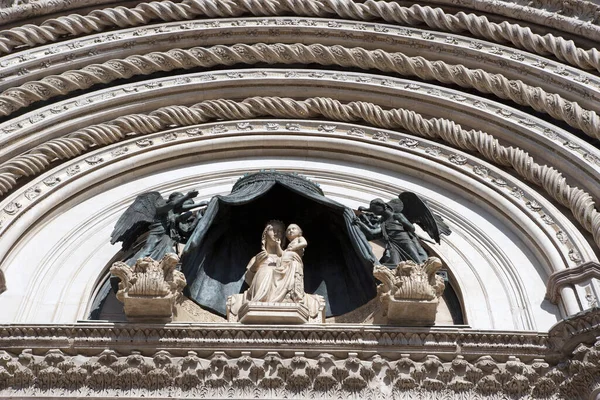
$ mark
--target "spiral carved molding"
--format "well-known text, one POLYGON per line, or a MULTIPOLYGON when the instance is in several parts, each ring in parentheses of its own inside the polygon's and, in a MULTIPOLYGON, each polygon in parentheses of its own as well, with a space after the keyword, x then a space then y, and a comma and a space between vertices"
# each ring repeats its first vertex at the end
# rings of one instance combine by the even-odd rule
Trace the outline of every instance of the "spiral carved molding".
POLYGON ((473 88, 483 93, 492 93, 501 98, 511 100, 521 105, 526 105, 538 111, 544 112, 577 128, 594 138, 600 138, 600 119, 595 112, 583 108, 576 103, 566 100, 557 94, 548 93, 542 89, 528 85, 520 81, 510 80, 500 74, 491 74, 480 69, 470 69, 460 65, 453 65, 440 61, 431 62, 421 57, 409 57, 401 53, 391 53, 380 50, 366 50, 362 48, 346 48, 342 46, 267 44, 252 45, 238 44, 233 46, 194 47, 188 50, 178 49, 162 52, 131 56, 121 60, 117 59, 52 76, 46 77, 39 81, 29 82, 17 88, 6 89, 0 96, 0 116, 7 116, 22 108, 39 101, 70 93, 76 90, 86 89, 96 84, 109 82, 138 75, 145 75, 157 72, 196 67, 211 67, 219 65, 250 64, 265 62, 270 64, 311 63, 395 72, 401 75, 416 76, 422 79, 456 84, 468 88, 473 88))
MULTIPOLYGON (((531 23, 543 25, 591 39, 598 39, 598 15, 599 6, 591 2, 583 2, 579 0, 544 0, 544 8, 538 8, 537 0, 503 0, 491 2, 484 0, 439 0, 429 1, 425 0, 420 3, 424 5, 430 2, 438 6, 449 6, 455 8, 459 5, 462 9, 489 13, 503 17, 517 18, 524 23, 531 23)), ((0 23, 12 23, 29 18, 53 14, 58 15, 67 13, 71 10, 88 7, 92 4, 97 7, 104 4, 120 3, 116 0, 72 0, 65 2, 57 2, 53 0, 36 0, 35 2, 23 3, 0 10, 0 23)))
MULTIPOLYGON (((600 71, 600 52, 595 48, 587 50, 577 47, 573 41, 547 34, 543 36, 533 33, 530 28, 505 22, 499 24, 491 22, 485 17, 461 12, 453 15, 446 13, 441 9, 417 5, 404 7, 392 2, 368 0, 363 3, 357 3, 351 0, 251 0, 247 1, 231 0, 185 0, 181 3, 165 2, 142 3, 133 8, 119 7, 96 10, 85 16, 77 15, 63 16, 45 21, 40 25, 25 25, 0 32, 0 54, 6 54, 19 47, 32 47, 53 42, 65 36, 78 36, 116 27, 120 28, 143 25, 153 21, 180 21, 203 17, 235 17, 249 14, 256 16, 272 16, 289 14, 322 17, 335 16, 346 19, 361 20, 382 19, 386 21, 404 25, 417 25, 424 24, 431 28, 449 32, 468 32, 474 36, 500 43, 510 43, 517 47, 542 55, 552 55, 563 61, 583 69, 600 71)), ((588 29, 600 30, 597 26, 590 25, 588 29)))
POLYGON ((600 215, 591 196, 584 190, 568 185, 561 173, 552 167, 539 165, 528 153, 519 148, 502 146, 493 136, 481 131, 467 130, 450 120, 437 118, 427 119, 416 112, 404 109, 385 110, 375 104, 363 102, 342 103, 328 98, 313 98, 302 101, 273 97, 255 97, 239 102, 231 100, 207 100, 191 107, 173 106, 164 107, 147 114, 135 114, 121 117, 109 122, 91 126, 42 144, 0 166, 0 194, 5 194, 13 188, 19 178, 36 175, 47 169, 53 161, 71 159, 85 152, 91 148, 117 142, 128 136, 149 134, 163 130, 168 127, 200 124, 213 120, 225 120, 248 119, 267 116, 282 118, 308 118, 323 117, 328 119, 347 122, 362 121, 377 127, 392 129, 405 129, 414 135, 431 139, 441 139, 463 150, 476 151, 488 160, 500 166, 511 167, 523 178, 541 187, 554 199, 571 210, 575 218, 586 230, 592 234, 596 244, 600 247, 600 215))

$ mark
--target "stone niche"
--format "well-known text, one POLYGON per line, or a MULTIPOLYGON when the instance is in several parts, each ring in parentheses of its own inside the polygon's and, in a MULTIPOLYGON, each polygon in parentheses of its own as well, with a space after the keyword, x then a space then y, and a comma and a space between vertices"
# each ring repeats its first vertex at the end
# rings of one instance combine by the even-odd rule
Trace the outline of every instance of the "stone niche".
POLYGON ((116 297, 124 304, 124 313, 129 321, 166 323, 175 320, 178 308, 186 318, 217 319, 224 317, 230 322, 249 324, 295 324, 337 322, 342 322, 348 314, 355 313, 347 322, 423 326, 433 326, 444 284, 436 274, 442 264, 438 258, 429 258, 414 231, 413 223, 424 223, 426 233, 438 243, 440 235, 450 233, 449 228, 431 213, 428 207, 414 192, 403 192, 386 203, 381 199, 372 200, 368 208, 351 209, 327 197, 316 183, 298 175, 268 170, 242 176, 234 185, 230 194, 197 203, 191 200, 199 194, 193 190, 185 194, 174 192, 165 197, 156 191, 140 194, 119 220, 111 236, 113 242, 122 241, 126 248, 139 236, 145 244, 134 256, 114 264, 110 272, 121 280, 116 297), (374 240, 383 240, 386 253, 378 261, 369 244, 374 240), (182 247, 181 257, 169 252, 160 260, 164 250, 173 251, 177 246, 182 247), (156 229, 145 238, 137 232, 147 230, 156 229), (188 280, 185 298, 180 295, 188 280), (207 206, 201 211, 189 211, 202 206, 207 206), (408 257, 416 261, 400 261, 408 257), (143 255, 155 255, 156 260, 143 255), (180 263, 182 272, 175 270, 180 263))

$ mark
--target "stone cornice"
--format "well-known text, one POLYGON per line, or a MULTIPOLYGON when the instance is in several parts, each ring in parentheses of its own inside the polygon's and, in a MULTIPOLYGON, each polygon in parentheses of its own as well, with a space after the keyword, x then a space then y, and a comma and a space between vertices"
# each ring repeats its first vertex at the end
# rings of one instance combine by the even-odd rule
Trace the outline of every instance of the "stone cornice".
POLYGON ((75 351, 85 354, 93 354, 108 347, 117 351, 131 349, 133 339, 135 349, 151 355, 158 348, 183 355, 190 348, 200 351, 207 351, 222 347, 233 353, 250 349, 258 351, 281 351, 282 345, 286 350, 301 349, 307 352, 322 352, 326 351, 388 354, 393 357, 403 353, 451 355, 460 353, 465 356, 476 357, 486 354, 502 358, 511 355, 530 359, 544 357, 549 349, 547 334, 532 332, 519 332, 485 331, 456 328, 399 328, 387 326, 335 325, 294 325, 284 326, 262 325, 251 326, 239 324, 187 324, 175 323, 164 325, 131 324, 123 323, 90 323, 68 325, 5 325, 0 327, 0 349, 10 350, 59 348, 67 352, 75 351))
POLYGON ((556 304, 560 296, 560 290, 567 285, 570 285, 583 282, 584 280, 593 279, 600 279, 600 264, 593 262, 587 262, 575 268, 570 268, 554 272, 548 279, 547 286, 547 292, 546 297, 552 302, 556 304))
POLYGON ((589 342, 597 339, 600 335, 600 307, 595 307, 566 318, 555 325, 549 330, 548 338, 552 356, 556 359, 563 357, 571 351, 582 342, 589 342))
POLYGON ((126 396, 232 398, 295 398, 318 394, 320 398, 337 398, 347 396, 374 399, 400 395, 428 398, 463 399, 465 395, 496 399, 529 398, 560 399, 589 399, 595 390, 600 344, 592 337, 582 340, 582 333, 599 335, 598 320, 599 309, 580 314, 558 324, 550 331, 551 343, 545 333, 478 331, 458 328, 413 328, 349 325, 247 326, 236 324, 184 324, 150 325, 83 323, 68 325, 12 325, 0 327, 0 374, 0 396, 32 398, 37 395, 69 397, 126 396), (579 346, 575 349, 565 347, 574 336, 579 338, 579 346))

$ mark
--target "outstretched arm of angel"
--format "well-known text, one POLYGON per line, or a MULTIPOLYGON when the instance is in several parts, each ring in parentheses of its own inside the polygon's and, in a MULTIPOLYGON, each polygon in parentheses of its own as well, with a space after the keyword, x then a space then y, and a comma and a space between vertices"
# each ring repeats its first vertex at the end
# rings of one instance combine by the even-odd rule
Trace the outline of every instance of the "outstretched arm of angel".
POLYGON ((367 225, 362 221, 358 218, 353 219, 353 224, 358 225, 363 233, 364 233, 368 241, 369 240, 373 240, 379 238, 382 234, 382 230, 380 225, 373 227, 371 227, 367 225))
POLYGON ((408 220, 404 214, 400 213, 394 213, 393 216, 396 221, 402 224, 402 225, 406 231, 413 233, 415 232, 415 228, 413 224, 408 220))
POLYGON ((186 194, 173 200, 170 200, 163 204, 157 205, 157 213, 161 214, 178 207, 182 207, 182 206, 186 200, 196 197, 199 191, 193 190, 186 194))
POLYGON ((203 207, 208 205, 208 201, 202 201, 197 203, 186 205, 185 204, 181 206, 181 209, 184 211, 189 211, 194 209, 197 208, 203 207))

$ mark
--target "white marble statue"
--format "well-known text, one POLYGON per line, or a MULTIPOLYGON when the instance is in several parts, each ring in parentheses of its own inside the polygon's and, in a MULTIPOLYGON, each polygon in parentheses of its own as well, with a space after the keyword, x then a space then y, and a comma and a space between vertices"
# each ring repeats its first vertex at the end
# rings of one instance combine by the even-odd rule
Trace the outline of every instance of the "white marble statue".
POLYGON ((229 305, 229 320, 236 320, 239 311, 245 303, 269 303, 273 304, 290 303, 301 305, 308 313, 309 320, 317 318, 324 308, 324 300, 322 296, 304 293, 304 268, 302 257, 308 243, 302 235, 302 230, 297 224, 290 224, 286 230, 282 221, 269 221, 262 234, 262 250, 249 261, 245 278, 250 288, 242 294, 231 296, 228 301, 229 305), (289 243, 285 246, 282 245, 286 239, 289 243))

